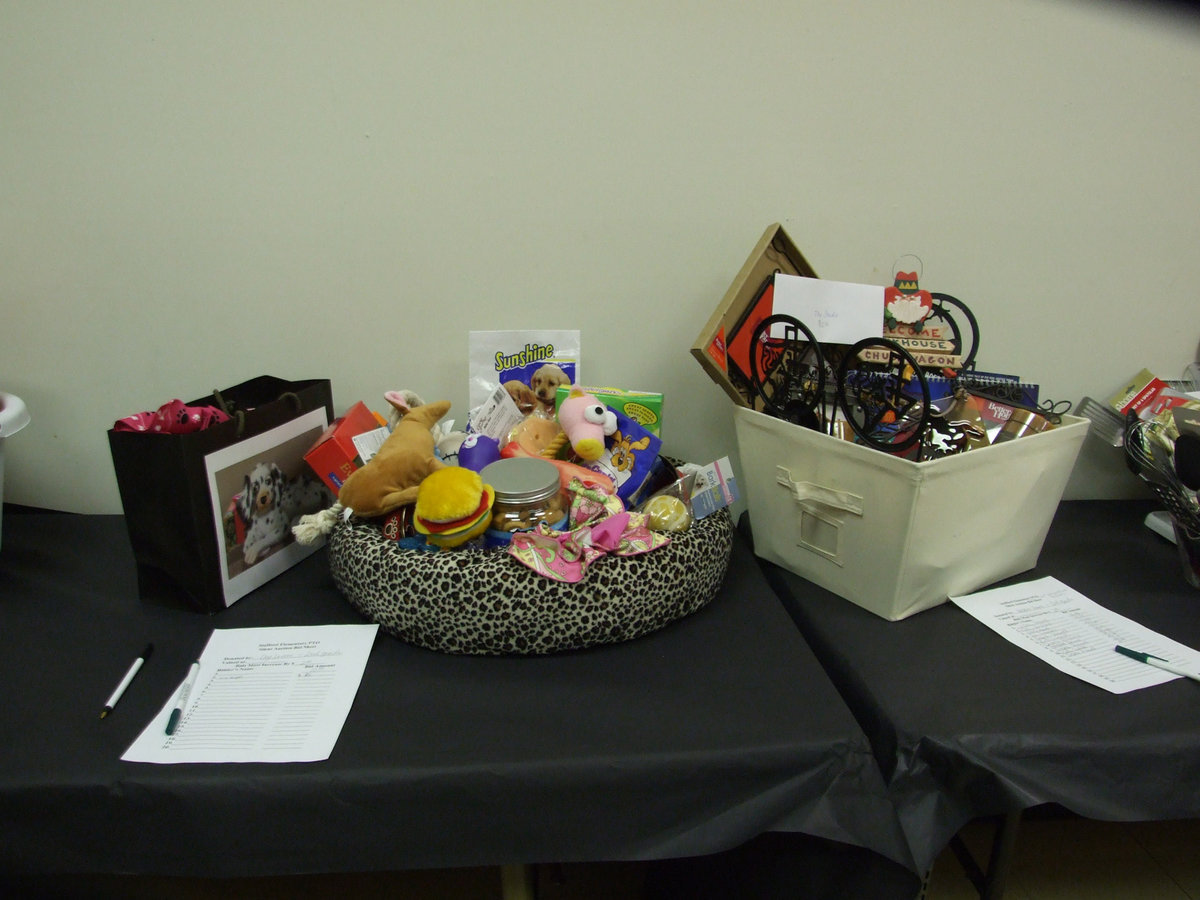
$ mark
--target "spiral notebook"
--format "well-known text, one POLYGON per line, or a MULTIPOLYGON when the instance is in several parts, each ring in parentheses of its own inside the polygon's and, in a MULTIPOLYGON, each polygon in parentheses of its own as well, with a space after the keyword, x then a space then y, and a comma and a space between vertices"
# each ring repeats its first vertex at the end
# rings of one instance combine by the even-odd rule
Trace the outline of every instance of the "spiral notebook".
POLYGON ((1018 376, 987 372, 967 371, 952 377, 926 374, 926 381, 929 387, 931 404, 940 409, 944 404, 939 401, 952 400, 954 388, 959 386, 1004 403, 1036 409, 1039 401, 1039 385, 1022 381, 1018 376))

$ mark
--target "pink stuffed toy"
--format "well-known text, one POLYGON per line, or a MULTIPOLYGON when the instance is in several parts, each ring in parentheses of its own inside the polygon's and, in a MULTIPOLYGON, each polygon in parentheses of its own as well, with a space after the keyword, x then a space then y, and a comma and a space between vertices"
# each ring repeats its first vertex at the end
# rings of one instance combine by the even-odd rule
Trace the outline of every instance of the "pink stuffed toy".
MULTIPOLYGON (((577 457, 586 462, 598 460, 604 453, 606 436, 612 435, 618 427, 615 414, 591 395, 573 386, 558 407, 557 417, 566 439, 577 457)), ((543 455, 551 455, 549 446, 543 455)))

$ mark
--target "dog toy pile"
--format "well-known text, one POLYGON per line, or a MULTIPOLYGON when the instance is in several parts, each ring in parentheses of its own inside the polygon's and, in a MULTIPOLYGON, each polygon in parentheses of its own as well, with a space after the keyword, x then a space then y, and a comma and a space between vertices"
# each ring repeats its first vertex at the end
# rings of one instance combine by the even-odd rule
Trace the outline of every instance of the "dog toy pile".
MULTIPOLYGON (((376 453, 345 479, 332 506, 301 518, 292 530, 297 541, 308 544, 329 533, 340 519, 354 518, 371 522, 402 548, 428 551, 503 550, 543 577, 570 583, 580 580, 593 560, 605 555, 633 556, 650 552, 669 543, 669 534, 686 530, 694 519, 683 471, 660 456, 661 439, 629 416, 604 403, 596 393, 576 385, 566 385, 543 365, 536 370, 528 386, 510 379, 496 395, 519 414, 504 432, 454 432, 447 401, 425 402, 415 391, 388 391, 384 396, 391 407, 390 428, 376 453), (648 501, 654 515, 638 511, 648 501)), ((473 423, 491 419, 473 411, 473 423)))

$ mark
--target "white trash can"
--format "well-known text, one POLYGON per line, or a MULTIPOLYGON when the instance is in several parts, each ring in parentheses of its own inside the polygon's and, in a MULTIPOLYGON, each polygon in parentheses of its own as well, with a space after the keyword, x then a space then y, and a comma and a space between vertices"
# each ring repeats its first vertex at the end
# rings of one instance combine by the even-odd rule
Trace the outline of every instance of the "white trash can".
MULTIPOLYGON (((2 511, 4 488, 4 448, 5 440, 26 426, 30 421, 30 416, 26 407, 22 400, 14 395, 0 392, 0 511, 2 511)), ((2 528, 2 516, 0 516, 0 528, 2 528)))

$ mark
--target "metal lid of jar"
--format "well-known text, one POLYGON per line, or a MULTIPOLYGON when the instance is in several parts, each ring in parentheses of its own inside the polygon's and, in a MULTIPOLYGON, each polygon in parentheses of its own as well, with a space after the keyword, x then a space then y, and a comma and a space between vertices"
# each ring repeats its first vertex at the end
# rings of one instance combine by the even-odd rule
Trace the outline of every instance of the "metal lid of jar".
POLYGON ((480 473, 481 480, 493 488, 496 502, 515 503, 532 503, 549 498, 558 491, 560 481, 557 467, 547 460, 531 457, 501 459, 487 465, 480 473))

